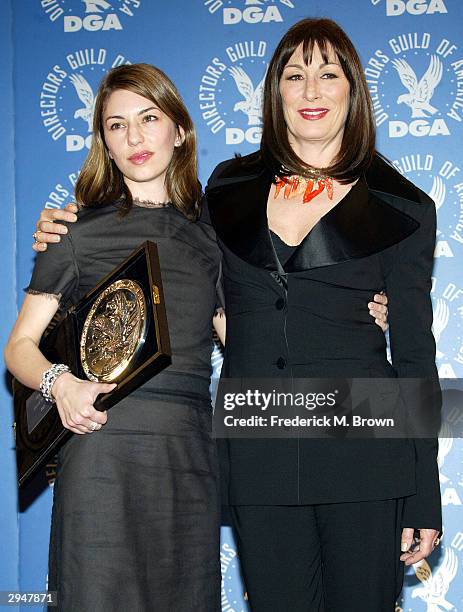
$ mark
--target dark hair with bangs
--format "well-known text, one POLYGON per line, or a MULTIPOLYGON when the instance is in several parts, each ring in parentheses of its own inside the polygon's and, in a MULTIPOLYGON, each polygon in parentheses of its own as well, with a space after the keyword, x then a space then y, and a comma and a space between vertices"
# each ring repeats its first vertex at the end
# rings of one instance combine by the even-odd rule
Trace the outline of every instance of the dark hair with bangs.
POLYGON ((123 175, 109 155, 104 138, 103 114, 109 98, 114 91, 121 90, 130 91, 150 100, 178 126, 182 126, 184 133, 184 142, 175 148, 166 173, 165 184, 168 197, 173 206, 189 219, 195 221, 199 216, 202 191, 197 175, 196 136, 193 123, 179 93, 172 82, 163 71, 151 65, 141 63, 129 65, 121 65, 109 71, 101 82, 97 93, 93 121, 93 132, 91 146, 78 178, 75 189, 77 203, 82 207, 108 204, 118 200, 122 200, 121 215, 125 214, 131 209, 133 202, 132 194, 124 181, 123 175))
POLYGON ((324 61, 328 63, 330 50, 334 52, 350 85, 350 102, 340 151, 329 167, 323 168, 323 172, 342 183, 348 183, 358 178, 367 168, 372 161, 375 150, 375 128, 370 95, 359 57, 351 41, 344 31, 334 21, 327 19, 304 19, 292 26, 279 43, 270 62, 264 86, 263 121, 263 131, 261 143, 261 154, 264 161, 275 174, 286 174, 305 175, 310 167, 297 156, 289 143, 286 123, 284 117, 283 104, 279 89, 281 76, 286 65, 297 47, 302 44, 304 61, 310 63, 314 47, 318 46, 324 61))

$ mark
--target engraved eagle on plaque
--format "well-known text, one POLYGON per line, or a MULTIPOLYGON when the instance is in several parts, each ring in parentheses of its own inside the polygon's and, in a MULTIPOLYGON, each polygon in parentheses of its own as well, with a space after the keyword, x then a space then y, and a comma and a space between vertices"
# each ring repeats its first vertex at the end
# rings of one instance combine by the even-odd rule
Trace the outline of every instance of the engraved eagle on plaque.
POLYGON ((123 279, 113 283, 100 294, 93 304, 84 323, 80 344, 82 366, 88 378, 95 381, 106 382, 112 382, 119 378, 128 368, 144 342, 146 331, 146 305, 143 291, 139 284, 133 280, 123 279))

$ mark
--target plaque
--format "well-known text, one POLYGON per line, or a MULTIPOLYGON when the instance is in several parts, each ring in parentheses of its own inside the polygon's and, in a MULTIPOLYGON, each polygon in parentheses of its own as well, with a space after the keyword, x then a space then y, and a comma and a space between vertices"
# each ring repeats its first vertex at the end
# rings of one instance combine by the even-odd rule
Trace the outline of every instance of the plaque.
POLYGON ((80 357, 83 369, 88 379, 95 381, 113 382, 125 372, 144 343, 146 328, 146 300, 141 286, 135 281, 127 279, 121 279, 108 286, 98 297, 93 304, 86 318, 80 341, 80 357))
MULTIPOLYGON (((40 349, 52 363, 66 363, 77 377, 98 382, 115 382, 118 386, 110 393, 99 395, 94 404, 95 408, 102 411, 110 408, 171 363, 171 352, 157 247, 153 242, 146 241, 123 262, 104 278, 75 305, 70 308, 54 325, 50 325, 41 342, 40 349)), ((33 391, 13 379, 13 389, 15 408, 15 430, 18 480, 20 487, 45 462, 61 443, 73 434, 62 426, 60 417, 55 405, 43 399, 40 392, 33 391)))

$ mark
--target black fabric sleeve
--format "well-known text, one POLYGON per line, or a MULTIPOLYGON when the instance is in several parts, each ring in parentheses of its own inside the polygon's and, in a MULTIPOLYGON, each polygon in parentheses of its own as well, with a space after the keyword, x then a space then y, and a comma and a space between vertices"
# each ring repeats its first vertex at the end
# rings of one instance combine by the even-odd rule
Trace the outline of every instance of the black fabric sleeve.
MULTIPOLYGON (((216 286, 216 298, 215 315, 225 313, 225 300, 223 283, 222 264, 220 262, 219 272, 217 281, 216 286)), ((208 225, 211 225, 211 221, 209 211, 207 200, 207 194, 204 194, 202 200, 200 221, 208 225)), ((208 184, 209 185, 211 179, 209 179, 208 184)))
POLYGON ((222 263, 220 263, 218 279, 216 285, 216 298, 215 315, 219 314, 224 316, 225 312, 225 299, 223 283, 222 263))
POLYGON ((31 281, 25 291, 34 294, 46 294, 54 296, 60 301, 60 306, 64 308, 72 299, 72 295, 77 288, 79 283, 79 273, 72 241, 70 233, 61 236, 61 241, 58 243, 50 243, 46 251, 37 254, 31 281))
MULTIPOLYGON (((438 377, 435 361, 435 343, 432 331, 433 314, 430 294, 436 231, 436 215, 433 201, 421 203, 422 211, 419 228, 399 245, 395 254, 395 262, 386 278, 386 291, 389 301, 389 331, 393 366, 399 378, 411 378, 424 380, 427 387, 433 387, 432 406, 427 405, 425 409, 435 414, 440 412, 440 393, 438 377)), ((402 523, 402 527, 427 528, 441 529, 441 504, 437 461, 438 443, 437 437, 414 439, 416 458, 416 494, 406 498, 402 523)), ((405 405, 419 406, 420 390, 413 384, 403 384, 405 405)))
POLYGON ((200 221, 208 225, 211 225, 211 221, 207 202, 207 198, 206 195, 203 195, 201 205, 201 210, 200 221))

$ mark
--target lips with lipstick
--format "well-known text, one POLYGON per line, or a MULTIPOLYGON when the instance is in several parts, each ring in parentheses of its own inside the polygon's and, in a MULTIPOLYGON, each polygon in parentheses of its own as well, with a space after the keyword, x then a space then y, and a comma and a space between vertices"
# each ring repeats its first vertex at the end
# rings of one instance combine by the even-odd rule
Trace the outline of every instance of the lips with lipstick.
POLYGON ((330 109, 324 108, 304 108, 298 110, 298 112, 302 118, 306 120, 313 121, 319 120, 326 116, 330 109))
POLYGON ((128 158, 130 162, 137 165, 141 165, 147 161, 152 157, 153 153, 149 151, 141 151, 136 153, 135 153, 131 156, 128 158))

